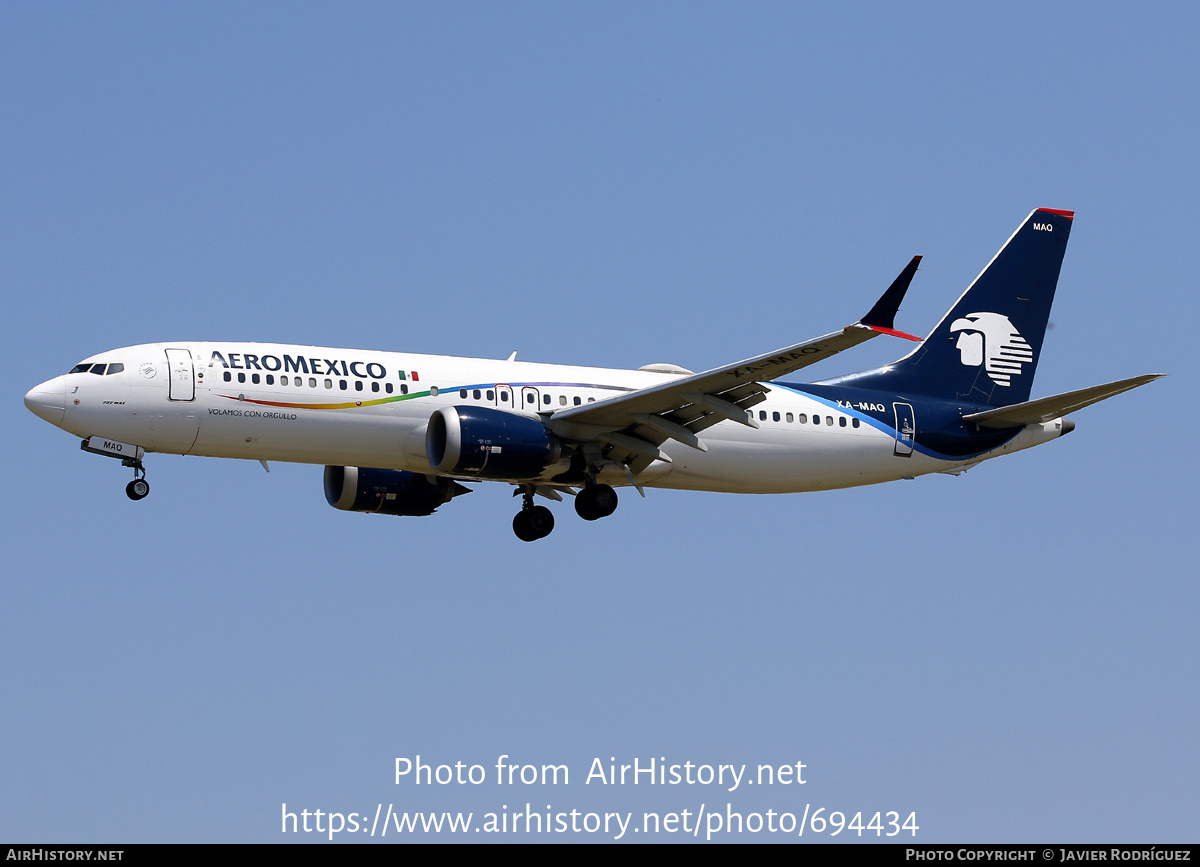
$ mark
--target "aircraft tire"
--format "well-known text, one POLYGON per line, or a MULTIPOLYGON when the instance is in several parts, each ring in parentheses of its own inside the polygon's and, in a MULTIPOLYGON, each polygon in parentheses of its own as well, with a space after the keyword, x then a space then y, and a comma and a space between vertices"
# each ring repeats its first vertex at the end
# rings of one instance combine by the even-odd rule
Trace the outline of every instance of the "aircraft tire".
POLYGON ((138 501, 146 497, 149 493, 150 488, 145 479, 135 479, 126 486, 126 494, 131 500, 138 501))
POLYGON ((538 539, 548 536, 554 530, 554 515, 546 506, 534 506, 526 511, 528 516, 527 520, 529 525, 538 539))
POLYGON ((617 507, 618 499, 616 492, 611 486, 604 484, 598 484, 586 488, 575 497, 575 508, 580 517, 585 520, 592 521, 611 515, 617 507))
POLYGON ((513 530, 515 534, 521 541, 530 542, 535 541, 541 537, 534 528, 529 515, 529 510, 523 510, 516 515, 513 520, 513 530))

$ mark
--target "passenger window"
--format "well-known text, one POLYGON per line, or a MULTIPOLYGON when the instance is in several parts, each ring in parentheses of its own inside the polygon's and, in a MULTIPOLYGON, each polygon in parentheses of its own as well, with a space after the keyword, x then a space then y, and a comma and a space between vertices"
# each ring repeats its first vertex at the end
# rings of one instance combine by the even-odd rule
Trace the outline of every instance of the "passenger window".
POLYGON ((327 389, 332 389, 333 384, 331 379, 326 378, 324 381, 324 387, 327 389))
POLYGON ((238 383, 245 383, 246 380, 245 373, 239 372, 237 376, 238 383))
POLYGON ((374 380, 371 384, 371 388, 372 392, 378 393, 379 389, 379 383, 374 380))
POLYGON ((508 398, 508 394, 507 391, 500 391, 500 398, 502 402, 507 402, 508 398))
POLYGON ((355 380, 355 391, 363 391, 363 384, 361 380, 355 380))
POLYGON ((232 374, 228 371, 223 372, 223 378, 225 382, 230 382, 232 378, 232 374))
POLYGON ((343 379, 339 381, 339 389, 343 391, 348 390, 348 382, 343 379))
POLYGON ((597 400, 593 397, 588 397, 587 400, 588 403, 593 403, 597 400))
POLYGON ((580 397, 579 396, 575 396, 573 400, 574 405, 579 406, 577 405, 581 405, 582 401, 580 397))
POLYGON ((798 423, 802 424, 807 424, 808 420, 807 414, 802 413, 797 416, 798 423))
POLYGON ((793 422, 793 414, 789 412, 790 413, 786 413, 786 420, 789 424, 793 422))
POLYGON ((561 406, 565 406, 568 404, 567 395, 559 395, 559 403, 561 406))
POLYGON ((103 375, 105 372, 106 364, 94 364, 89 372, 99 375, 103 375))
POLYGON ((767 413, 764 411, 759 411, 759 420, 761 421, 765 421, 767 417, 767 413))
POLYGON ((548 394, 544 394, 543 397, 543 403, 547 405, 551 403, 551 396, 548 394))
POLYGON ((827 415, 826 419, 826 423, 828 426, 832 426, 834 424, 833 417, 827 415))
POLYGON ((472 396, 474 400, 481 400, 481 392, 478 388, 472 391, 472 396))
POLYGON ((256 373, 251 375, 251 379, 253 384, 260 384, 260 375, 256 373))
POLYGON ((781 417, 780 418, 780 413, 776 411, 772 413, 772 420, 776 422, 779 422, 781 417))
POLYGON ((317 388, 317 380, 310 376, 308 384, 310 388, 317 388))
POLYGON ((853 418, 852 421, 852 427, 857 428, 861 427, 860 426, 860 420, 857 418, 853 418))
POLYGON ((430 395, 435 397, 439 395, 439 388, 436 386, 431 386, 429 392, 430 390, 430 395))
POLYGON ((386 392, 389 394, 393 393, 393 385, 389 382, 390 383, 386 383, 385 388, 386 392))
POLYGON ((489 401, 493 401, 495 398, 495 394, 494 390, 487 390, 486 395, 486 399, 489 401))
POLYGON ((467 394, 468 394, 466 389, 460 389, 460 398, 465 399, 467 398, 467 394))
POLYGON ((404 394, 408 394, 409 392, 408 385, 406 384, 401 384, 401 393, 404 394))
POLYGON ((846 427, 847 424, 846 419, 844 416, 838 418, 839 427, 846 427))
POLYGON ((267 385, 274 385, 274 378, 273 374, 267 374, 265 378, 267 385))
POLYGON ((106 375, 111 375, 121 373, 124 369, 123 363, 113 363, 108 365, 106 375))

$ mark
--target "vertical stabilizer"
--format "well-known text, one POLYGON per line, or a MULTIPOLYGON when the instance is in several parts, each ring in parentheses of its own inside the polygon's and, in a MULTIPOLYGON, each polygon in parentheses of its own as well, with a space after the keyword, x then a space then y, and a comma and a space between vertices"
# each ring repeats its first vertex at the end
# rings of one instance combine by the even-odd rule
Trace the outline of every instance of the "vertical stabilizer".
POLYGON ((857 387, 961 399, 990 406, 1004 406, 1029 400, 1074 212, 1039 208, 1031 213, 918 348, 902 359, 882 369, 842 378, 840 383, 857 387))

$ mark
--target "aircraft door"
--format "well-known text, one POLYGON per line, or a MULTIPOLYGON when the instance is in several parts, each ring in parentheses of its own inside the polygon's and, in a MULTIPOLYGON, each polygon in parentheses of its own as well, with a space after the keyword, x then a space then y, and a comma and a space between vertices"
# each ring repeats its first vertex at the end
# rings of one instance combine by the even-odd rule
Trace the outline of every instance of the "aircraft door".
POLYGON ((896 439, 894 449, 894 455, 908 457, 912 455, 915 432, 915 418, 913 408, 909 403, 893 403, 895 418, 896 439))
POLYGON ((191 401, 195 399, 195 376, 193 359, 190 351, 186 349, 165 349, 168 366, 168 380, 169 386, 168 399, 172 401, 191 401))
POLYGON ((521 388, 522 409, 535 412, 539 411, 539 389, 527 386, 521 388))
POLYGON ((496 406, 501 409, 510 409, 514 408, 513 393, 512 386, 505 384, 497 384, 496 389, 496 406))

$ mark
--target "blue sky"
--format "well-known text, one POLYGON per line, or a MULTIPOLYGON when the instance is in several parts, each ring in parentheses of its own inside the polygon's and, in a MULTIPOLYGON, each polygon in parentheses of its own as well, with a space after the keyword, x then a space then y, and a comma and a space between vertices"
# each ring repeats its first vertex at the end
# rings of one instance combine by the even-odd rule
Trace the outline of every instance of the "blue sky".
MULTIPOLYGON (((326 811, 538 809, 665 812, 709 808, 918 812, 919 841, 1173 841, 1193 837, 1200 779, 1194 444, 1197 186, 1196 10, 1188 4, 859 4, 6 4, 0 8, 0 270, 8 386, 0 406, 11 454, 0 525, 5 555, 0 665, 0 839, 12 841, 317 841, 280 835, 280 805, 326 811), (95 351, 171 339, 261 340, 626 367, 665 360, 699 370, 827 332, 859 317, 914 253, 926 256, 896 325, 924 334, 1034 206, 1077 211, 1034 393, 1044 395, 1152 371, 1171 377, 1077 414, 1073 436, 968 472, 827 494, 757 497, 654 491, 592 525, 559 506, 555 535, 532 546, 513 539, 509 488, 489 485, 423 519, 338 513, 323 502, 320 467, 154 456, 148 501, 125 499, 126 473, 25 411, 22 393, 95 351), (806 763, 807 785, 789 790, 583 785, 593 757, 720 764, 806 763), (570 786, 395 786, 396 756, 442 763, 567 763, 570 786)), ((908 351, 882 338, 811 371, 816 379, 868 367, 908 351)))

